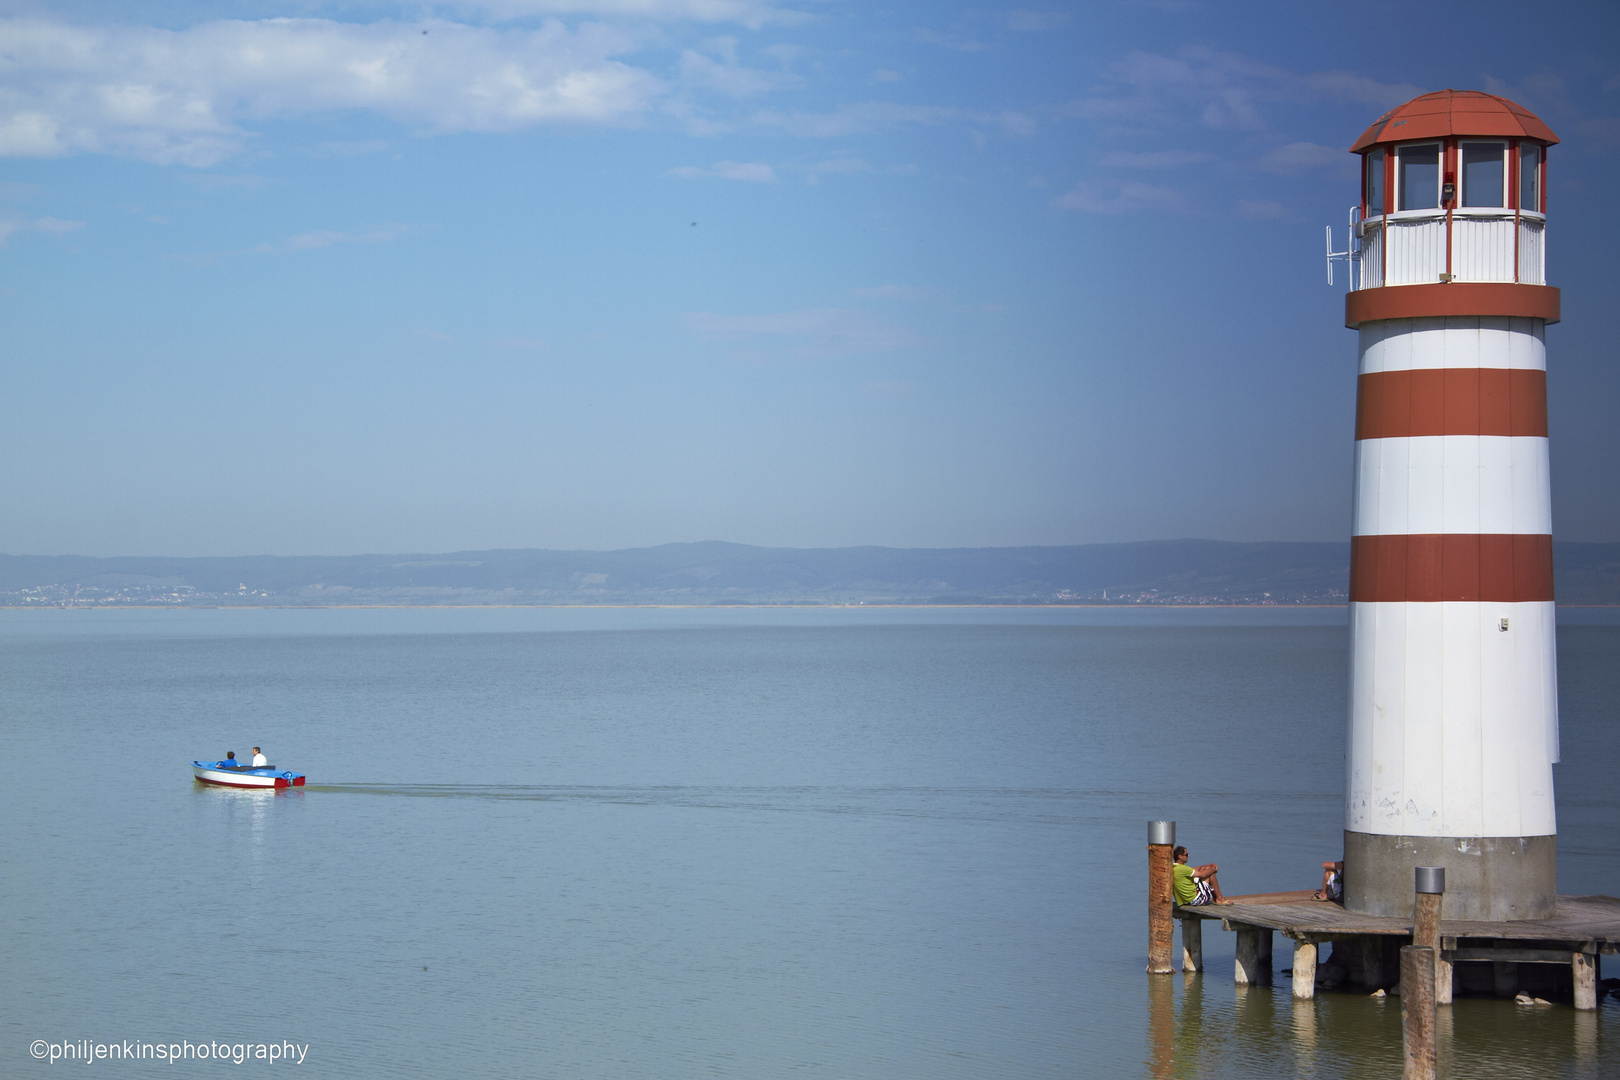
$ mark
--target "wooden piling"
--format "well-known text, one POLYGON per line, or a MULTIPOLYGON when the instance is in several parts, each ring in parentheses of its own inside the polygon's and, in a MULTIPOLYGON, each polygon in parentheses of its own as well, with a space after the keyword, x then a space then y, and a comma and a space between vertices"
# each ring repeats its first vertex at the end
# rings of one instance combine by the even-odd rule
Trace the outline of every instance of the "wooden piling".
POLYGON ((1149 956, 1147 972, 1157 974, 1172 973, 1173 932, 1172 857, 1175 834, 1175 822, 1150 821, 1148 852, 1148 898, 1149 956))
POLYGON ((1296 939, 1295 943, 1292 973, 1292 996, 1296 999, 1305 1000, 1314 998, 1317 961, 1317 947, 1316 942, 1296 939))
POLYGON ((1572 953, 1572 968, 1574 991, 1574 1007, 1578 1010, 1596 1010, 1598 1001, 1597 990, 1597 970, 1594 956, 1581 952, 1572 953))
POLYGON ((1266 927, 1235 926, 1237 935, 1234 980, 1237 985, 1269 985, 1271 981, 1271 943, 1272 931, 1266 927))
POLYGON ((1422 867, 1416 869, 1415 878, 1416 896, 1414 914, 1413 945, 1431 948, 1435 959, 1435 1004, 1452 1004, 1452 965, 1443 956, 1439 927, 1445 882, 1444 868, 1422 867))
POLYGON ((1382 938, 1372 935, 1366 935, 1359 938, 1360 959, 1362 974, 1362 982, 1365 987, 1374 989, 1386 987, 1387 981, 1384 966, 1384 943, 1382 938))
POLYGON ((1194 919, 1180 920, 1183 947, 1182 972, 1203 972, 1202 951, 1202 937, 1201 932, 1202 920, 1194 919))
POLYGON ((1436 1014, 1434 993, 1435 965, 1434 949, 1426 946, 1412 945, 1401 949, 1400 974, 1404 1044, 1405 1050, 1403 1080, 1436 1080, 1436 1014))

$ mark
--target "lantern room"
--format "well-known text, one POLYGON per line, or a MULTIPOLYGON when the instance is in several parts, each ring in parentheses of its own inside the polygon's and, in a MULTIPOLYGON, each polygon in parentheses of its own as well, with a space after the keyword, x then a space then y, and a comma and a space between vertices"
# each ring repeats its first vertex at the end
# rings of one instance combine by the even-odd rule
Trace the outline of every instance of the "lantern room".
POLYGON ((1482 92, 1446 90, 1423 95, 1389 112, 1367 129, 1351 148, 1362 160, 1358 288, 1457 282, 1545 284, 1546 149, 1560 140, 1538 117, 1509 100, 1482 92))

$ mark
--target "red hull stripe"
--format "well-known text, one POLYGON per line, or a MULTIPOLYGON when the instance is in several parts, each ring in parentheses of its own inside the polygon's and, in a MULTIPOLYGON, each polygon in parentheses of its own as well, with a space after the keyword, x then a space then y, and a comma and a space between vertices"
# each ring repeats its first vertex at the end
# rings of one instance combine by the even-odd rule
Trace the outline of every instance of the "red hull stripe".
POLYGON ((1554 600, 1552 545, 1551 535, 1493 534, 1399 534, 1356 536, 1352 538, 1350 593, 1351 602, 1529 602, 1554 600))
POLYGON ((1533 369, 1480 368, 1438 368, 1369 373, 1359 376, 1356 425, 1356 439, 1459 435, 1547 437, 1546 372, 1533 369))

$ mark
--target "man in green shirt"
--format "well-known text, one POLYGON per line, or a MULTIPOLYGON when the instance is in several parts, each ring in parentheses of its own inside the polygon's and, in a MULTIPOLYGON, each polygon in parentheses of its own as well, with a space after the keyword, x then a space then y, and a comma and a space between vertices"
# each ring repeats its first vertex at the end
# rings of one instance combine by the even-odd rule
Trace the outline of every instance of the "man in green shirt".
POLYGON ((1187 865, 1188 851, 1184 846, 1176 846, 1173 851, 1172 892, 1178 906, 1198 906, 1212 903, 1221 904, 1228 903, 1221 892, 1217 878, 1218 864, 1205 864, 1195 868, 1187 865))

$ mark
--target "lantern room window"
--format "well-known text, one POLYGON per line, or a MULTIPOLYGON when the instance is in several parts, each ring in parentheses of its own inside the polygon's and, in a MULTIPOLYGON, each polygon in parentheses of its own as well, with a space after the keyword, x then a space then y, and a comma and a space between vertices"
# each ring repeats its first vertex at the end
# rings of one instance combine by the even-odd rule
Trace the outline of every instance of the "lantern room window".
POLYGON ((1440 159, 1440 144, 1418 144, 1396 148, 1397 209, 1403 211, 1437 209, 1439 205, 1440 159))
POLYGON ((1384 174, 1385 160, 1384 150, 1377 150, 1365 155, 1365 198, 1366 214, 1373 216, 1385 213, 1385 178, 1384 174))
POLYGON ((1501 208, 1506 205, 1506 142, 1470 142, 1460 144, 1462 183, 1462 207, 1501 208))
POLYGON ((1541 197, 1540 170, 1542 150, 1539 145, 1532 143, 1521 143, 1519 148, 1520 156, 1519 181, 1519 206, 1524 210, 1538 213, 1542 211, 1541 197))

